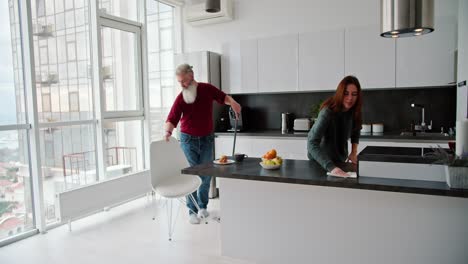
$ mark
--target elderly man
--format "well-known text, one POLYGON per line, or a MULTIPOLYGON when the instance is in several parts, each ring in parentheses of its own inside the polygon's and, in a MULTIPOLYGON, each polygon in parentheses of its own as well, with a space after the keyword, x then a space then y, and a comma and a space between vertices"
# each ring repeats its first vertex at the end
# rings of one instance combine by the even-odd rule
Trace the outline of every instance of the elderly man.
MULTIPOLYGON (((212 161, 213 157, 213 122, 212 117, 213 101, 231 106, 237 115, 241 112, 241 107, 235 100, 211 84, 198 82, 194 79, 192 67, 187 64, 183 64, 177 67, 176 72, 177 79, 181 86, 182 90, 175 100, 164 126, 165 132, 165 140, 168 141, 174 128, 181 122, 180 130, 181 132, 180 140, 182 149, 191 166, 212 161)), ((199 213, 193 201, 187 197, 187 206, 189 210, 191 224, 200 224, 200 217, 207 218, 209 214, 206 209, 209 201, 208 197, 211 178, 210 176, 200 176, 202 183, 198 190, 192 194, 200 209, 199 213)))

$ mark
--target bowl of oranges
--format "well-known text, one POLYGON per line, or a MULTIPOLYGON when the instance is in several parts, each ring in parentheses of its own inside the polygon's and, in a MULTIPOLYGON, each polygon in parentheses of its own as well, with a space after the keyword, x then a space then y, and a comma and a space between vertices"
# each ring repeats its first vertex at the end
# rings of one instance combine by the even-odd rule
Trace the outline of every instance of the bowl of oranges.
POLYGON ((281 157, 276 155, 278 154, 277 153, 275 149, 273 149, 269 151, 264 155, 262 157, 262 162, 260 162, 260 165, 265 169, 273 170, 275 169, 279 169, 281 166, 283 161, 281 157))

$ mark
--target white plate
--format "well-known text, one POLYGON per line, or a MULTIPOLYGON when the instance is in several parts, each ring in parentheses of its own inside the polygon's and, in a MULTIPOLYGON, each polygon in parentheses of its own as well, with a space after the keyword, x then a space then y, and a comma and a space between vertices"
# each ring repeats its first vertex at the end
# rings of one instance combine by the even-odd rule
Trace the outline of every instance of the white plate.
POLYGON ((215 160, 214 159, 213 163, 219 165, 226 165, 235 163, 235 161, 230 159, 228 159, 226 163, 221 163, 220 164, 219 159, 215 160))
POLYGON ((258 163, 265 169, 271 170, 278 169, 282 166, 280 165, 269 165, 263 164, 263 162, 258 163))

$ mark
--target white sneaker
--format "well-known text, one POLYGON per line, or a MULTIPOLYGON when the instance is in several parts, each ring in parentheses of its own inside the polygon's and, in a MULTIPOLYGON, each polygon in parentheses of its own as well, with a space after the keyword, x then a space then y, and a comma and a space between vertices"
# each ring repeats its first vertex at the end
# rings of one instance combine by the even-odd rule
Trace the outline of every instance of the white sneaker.
POLYGON ((208 218, 209 214, 207 210, 205 209, 200 209, 199 213, 198 211, 198 216, 201 218, 206 218, 204 219, 208 218))
POLYGON ((200 220, 197 216, 196 214, 190 214, 189 218, 189 222, 194 225, 196 224, 200 224, 200 220))

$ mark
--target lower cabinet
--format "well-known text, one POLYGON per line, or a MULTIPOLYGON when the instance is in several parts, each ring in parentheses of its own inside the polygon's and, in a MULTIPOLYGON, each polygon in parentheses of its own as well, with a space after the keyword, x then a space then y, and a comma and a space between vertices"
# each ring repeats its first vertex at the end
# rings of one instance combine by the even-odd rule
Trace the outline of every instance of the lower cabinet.
MULTIPOLYGON (((273 148, 277 150, 278 155, 285 159, 292 159, 307 160, 307 138, 288 138, 280 137, 274 138, 239 136, 236 141, 235 153, 242 153, 247 155, 250 157, 260 157, 273 148)), ((361 139, 358 148, 358 152, 362 151, 367 146, 381 146, 404 147, 436 147, 439 145, 446 146, 446 142, 439 141, 429 142, 421 142, 375 141, 365 139, 361 139)), ((218 158, 222 155, 231 155, 233 148, 233 136, 217 136, 215 140, 215 157, 218 158)), ((349 143, 349 150, 351 150, 351 143, 349 143)))
MULTIPOLYGON (((237 137, 236 142, 235 153, 241 153, 246 154, 250 157, 261 157, 268 151, 275 148, 278 154, 284 159, 292 159, 307 160, 307 147, 305 138, 272 138, 250 137, 237 137)), ((232 154, 233 142, 233 136, 218 136, 215 140, 215 157, 218 158, 222 155, 226 155, 230 156, 232 154)))

